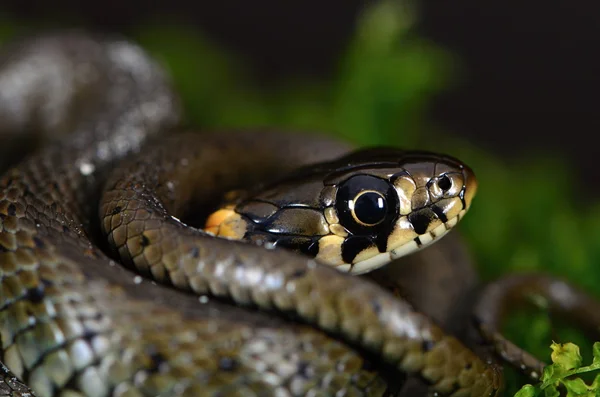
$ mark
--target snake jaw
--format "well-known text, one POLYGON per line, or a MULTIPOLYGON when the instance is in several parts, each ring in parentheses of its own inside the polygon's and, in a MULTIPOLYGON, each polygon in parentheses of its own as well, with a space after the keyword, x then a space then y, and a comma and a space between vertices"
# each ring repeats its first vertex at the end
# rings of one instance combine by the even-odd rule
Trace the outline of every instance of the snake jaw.
MULTIPOLYGON (((404 235, 403 242, 398 245, 393 246, 388 251, 376 254, 366 259, 350 264, 341 265, 336 267, 337 269, 348 272, 355 275, 363 274, 377 269, 387 264, 392 261, 413 253, 426 247, 438 241, 450 231, 466 213, 466 210, 461 210, 459 214, 445 222, 441 222, 435 227, 423 234, 417 235, 412 228, 397 231, 396 237, 400 234, 404 235)), ((407 220, 400 221, 403 225, 410 224, 407 220)))

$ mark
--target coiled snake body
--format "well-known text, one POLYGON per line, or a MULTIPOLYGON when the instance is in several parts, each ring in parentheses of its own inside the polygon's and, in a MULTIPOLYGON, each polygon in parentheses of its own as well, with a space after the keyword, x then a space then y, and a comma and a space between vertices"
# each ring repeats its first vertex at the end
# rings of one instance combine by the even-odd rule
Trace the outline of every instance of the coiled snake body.
MULTIPOLYGON (((346 153, 348 148, 328 139, 276 134, 239 134, 228 136, 169 133, 179 122, 178 102, 161 70, 137 47, 121 40, 98 40, 74 33, 24 40, 6 48, 0 60, 0 125, 5 137, 25 131, 41 132, 45 145, 4 174, 0 182, 0 329, 3 364, 40 396, 194 396, 383 395, 392 391, 395 377, 383 376, 368 361, 382 362, 392 370, 420 376, 435 392, 456 396, 492 396, 500 389, 500 373, 403 301, 369 281, 337 271, 310 258, 285 250, 253 245, 209 236, 177 219, 217 199, 214 192, 248 186, 302 164, 326 160, 346 153), (108 178, 108 171, 125 157, 125 162, 108 178), (134 273, 113 262, 116 257, 134 273), (100 202, 99 190, 107 190, 100 202)), ((392 240, 362 239, 360 251, 323 255, 329 248, 296 236, 283 243, 305 251, 318 251, 317 260, 338 262, 339 266, 381 266, 380 253, 393 257, 392 240)), ((228 236, 248 228, 248 221, 274 203, 263 198, 246 206, 245 220, 220 217, 213 231, 228 236)), ((331 213, 321 220, 332 242, 348 245, 348 231, 325 223, 345 216, 361 228, 372 225, 355 214, 331 213)), ((430 191, 421 206, 431 213, 457 204, 439 191, 439 202, 430 191)), ((25 391, 25 387, 8 375, 0 386, 25 391)), ((393 208, 412 214, 410 205, 400 199, 393 208)), ((376 169, 383 173, 392 155, 390 151, 376 169)), ((382 202, 375 189, 365 205, 382 202)), ((417 241, 403 230, 399 241, 417 241)), ((280 217, 305 218, 284 211, 280 217)))

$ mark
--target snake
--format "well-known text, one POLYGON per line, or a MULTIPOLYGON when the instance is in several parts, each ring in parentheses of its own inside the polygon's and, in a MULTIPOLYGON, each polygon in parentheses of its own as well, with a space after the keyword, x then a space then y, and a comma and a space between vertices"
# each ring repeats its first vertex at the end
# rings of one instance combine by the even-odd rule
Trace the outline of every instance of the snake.
MULTIPOLYGON (((161 65, 134 43, 118 37, 98 37, 79 31, 24 37, 0 49, 0 129, 4 142, 35 136, 39 144, 0 177, 0 359, 4 375, 0 388, 7 395, 70 396, 394 396, 404 375, 417 377, 437 396, 500 396, 503 378, 498 366, 479 356, 398 295, 362 276, 436 242, 455 226, 468 210, 478 185, 472 170, 457 159, 439 154, 386 147, 358 149, 324 136, 263 131, 194 132, 183 129, 181 103, 161 65)), ((2 159, 10 163, 21 154, 11 149, 2 159)), ((494 320, 481 318, 482 329, 494 320)))

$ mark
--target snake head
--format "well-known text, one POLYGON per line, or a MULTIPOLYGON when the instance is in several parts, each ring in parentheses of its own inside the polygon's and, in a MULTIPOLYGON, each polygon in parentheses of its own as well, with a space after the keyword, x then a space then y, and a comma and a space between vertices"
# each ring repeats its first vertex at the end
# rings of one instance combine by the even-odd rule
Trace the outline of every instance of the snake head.
POLYGON ((438 240, 456 225, 468 210, 477 188, 477 182, 471 169, 455 158, 427 152, 406 151, 387 148, 372 148, 358 151, 334 161, 310 166, 265 189, 219 211, 209 217, 208 230, 220 236, 293 249, 314 257, 319 261, 355 274, 362 274, 376 269, 400 257, 414 252, 438 240))

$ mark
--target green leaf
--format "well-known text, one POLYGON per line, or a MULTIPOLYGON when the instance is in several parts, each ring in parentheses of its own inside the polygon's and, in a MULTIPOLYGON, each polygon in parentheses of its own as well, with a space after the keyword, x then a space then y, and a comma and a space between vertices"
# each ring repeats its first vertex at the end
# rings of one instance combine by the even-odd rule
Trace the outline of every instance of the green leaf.
POLYGON ((560 397, 560 393, 557 389, 555 385, 550 385, 550 386, 544 389, 544 393, 545 397, 560 397))
POLYGON ((536 396, 542 389, 546 397, 559 397, 561 393, 557 390, 562 383, 567 392, 566 397, 600 397, 600 375, 597 375, 592 383, 588 384, 580 378, 573 377, 577 375, 600 370, 600 342, 596 342, 593 347, 594 362, 591 365, 583 366, 579 347, 573 343, 568 343, 562 344, 552 343, 551 347, 552 351, 551 358, 554 363, 545 367, 542 376, 542 382, 535 386, 527 385, 523 387, 515 397, 527 397, 536 396))
POLYGON ((544 366, 543 373, 541 379, 542 382, 546 382, 550 381, 553 377, 554 376, 554 372, 555 366, 553 365, 549 365, 545 367, 544 366))
POLYGON ((525 384, 514 396, 515 397, 534 397, 538 395, 541 390, 539 388, 529 384, 525 384))
POLYGON ((600 363, 600 342, 595 342, 593 345, 593 364, 595 364, 600 363))
POLYGON ((561 381, 565 386, 568 392, 567 396, 569 397, 584 396, 589 394, 589 388, 581 378, 576 378, 571 380, 565 379, 561 381))
MULTIPOLYGON (((582 358, 578 346, 572 343, 559 344, 553 342, 551 346, 552 351, 551 357, 552 361, 566 371, 576 368, 580 367, 582 363, 582 358)), ((556 368, 555 371, 556 374, 556 368)))

